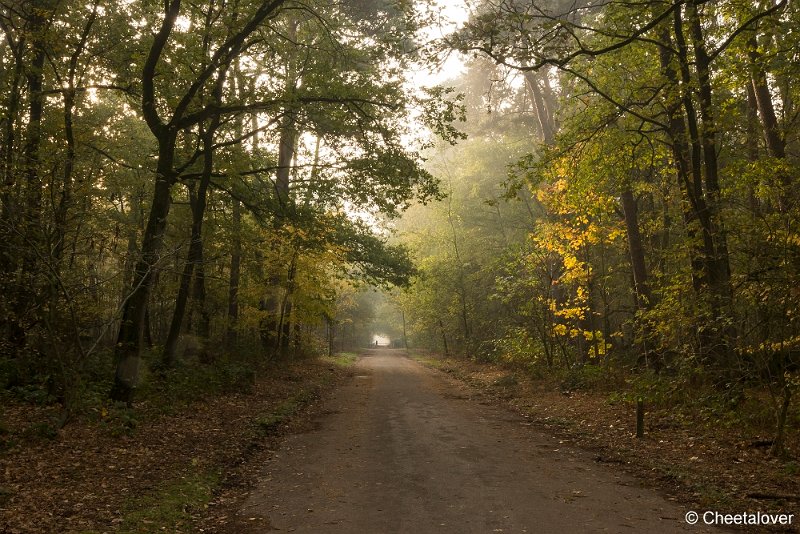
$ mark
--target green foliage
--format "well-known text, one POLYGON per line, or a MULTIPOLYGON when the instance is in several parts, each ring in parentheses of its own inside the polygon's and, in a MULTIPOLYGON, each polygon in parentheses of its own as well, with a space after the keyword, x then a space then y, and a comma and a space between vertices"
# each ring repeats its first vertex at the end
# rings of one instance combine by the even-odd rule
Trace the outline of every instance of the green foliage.
POLYGON ((256 433, 260 436, 265 436, 273 433, 276 429, 287 421, 312 399, 314 395, 309 391, 301 390, 290 398, 268 412, 256 418, 254 422, 256 433))
POLYGON ((545 355, 539 340, 533 337, 529 329, 522 327, 513 327, 506 330, 502 338, 497 341, 496 350, 504 360, 512 364, 527 368, 532 372, 536 369, 547 365, 545 355))
POLYGON ((58 429, 55 422, 48 422, 41 421, 32 424, 23 431, 23 438, 27 440, 37 441, 46 440, 55 440, 58 436, 58 429))
POLYGON ((164 483, 153 491, 130 498, 125 506, 119 532, 132 533, 147 533, 165 530, 176 532, 188 531, 191 527, 191 518, 193 511, 199 510, 211 500, 213 491, 222 478, 215 472, 206 472, 194 466, 181 478, 164 483))
POLYGON ((0 328, 0 384, 25 402, 61 402, 70 414, 100 413, 122 352, 130 348, 133 361, 143 356, 162 377, 132 376, 129 389, 170 400, 192 398, 191 389, 212 393, 247 389, 254 366, 245 363, 187 372, 184 366, 262 344, 262 358, 314 356, 326 350, 328 328, 352 319, 337 306, 353 284, 406 285, 415 271, 407 248, 389 241, 389 222, 413 202, 441 198, 437 179, 422 167, 420 153, 438 134, 450 142, 461 136, 453 125, 461 116, 460 97, 444 87, 421 93, 407 91, 405 67, 417 58, 410 35, 423 23, 411 4, 385 6, 310 2, 300 10, 279 1, 269 13, 261 2, 173 4, 174 11, 152 1, 127 5, 101 0, 84 4, 69 1, 1 10, 4 45, 0 51, 0 164, 2 212, 0 229, 0 315, 11 318, 0 328), (146 305, 147 314, 134 313, 136 324, 119 320, 130 307, 146 305), (165 342, 169 331, 181 332, 178 352, 165 342), (137 331, 129 344, 116 334, 130 327, 137 331), (147 354, 145 345, 166 348, 164 356, 147 354), (158 358, 168 366, 183 358, 174 369, 159 369, 158 358), (194 349, 180 354, 188 340, 194 349))
POLYGON ((592 390, 601 390, 612 386, 609 371, 601 366, 590 364, 579 366, 575 366, 565 371, 560 383, 560 387, 564 390, 568 391, 585 389, 592 390))
POLYGON ((140 394, 143 401, 147 401, 165 411, 170 411, 177 407, 207 397, 219 395, 245 393, 250 392, 254 384, 257 370, 248 362, 220 359, 211 364, 199 365, 193 363, 185 362, 171 369, 159 370, 149 375, 142 384, 140 394))
POLYGON ((353 366, 358 359, 358 355, 356 353, 348 352, 340 352, 330 356, 321 357, 322 361, 329 362, 333 363, 333 364, 343 368, 349 368, 353 366))
POLYGON ((727 2, 675 4, 667 14, 654 4, 620 3, 588 5, 565 16, 559 3, 477 3, 468 22, 441 42, 441 46, 478 55, 454 84, 463 90, 469 140, 432 153, 427 168, 448 183, 450 194, 445 204, 409 211, 400 229, 418 261, 419 273, 403 299, 414 343, 436 350, 511 363, 539 375, 560 376, 565 388, 619 389, 612 397, 629 403, 639 395, 658 406, 674 406, 697 420, 765 429, 790 429, 798 407, 792 399, 800 338, 798 301, 800 234, 796 113, 798 65, 785 48, 797 40, 796 6, 727 2), (491 208, 498 209, 497 218, 486 217, 491 208))
POLYGON ((117 437, 133 435, 139 422, 137 414, 132 408, 121 402, 118 402, 102 408, 99 415, 102 426, 113 436, 117 437))
POLYGON ((784 466, 784 471, 787 476, 796 476, 800 475, 800 463, 793 461, 788 461, 784 466))

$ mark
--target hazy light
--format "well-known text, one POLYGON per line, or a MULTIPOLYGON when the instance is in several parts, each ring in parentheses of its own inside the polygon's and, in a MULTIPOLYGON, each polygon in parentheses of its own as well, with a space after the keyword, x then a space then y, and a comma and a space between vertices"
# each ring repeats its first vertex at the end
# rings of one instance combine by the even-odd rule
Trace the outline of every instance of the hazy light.
POLYGON ((377 346, 389 346, 391 342, 390 338, 381 334, 373 335, 372 341, 372 345, 377 346))
MULTIPOLYGON (((465 0, 437 0, 427 9, 436 15, 432 18, 436 21, 421 30, 417 38, 426 43, 430 43, 440 39, 460 28, 469 19, 470 12, 465 0)), ((435 66, 423 65, 410 69, 409 80, 414 87, 428 87, 439 85, 448 80, 456 78, 464 71, 464 57, 460 54, 452 51, 443 62, 435 66)))

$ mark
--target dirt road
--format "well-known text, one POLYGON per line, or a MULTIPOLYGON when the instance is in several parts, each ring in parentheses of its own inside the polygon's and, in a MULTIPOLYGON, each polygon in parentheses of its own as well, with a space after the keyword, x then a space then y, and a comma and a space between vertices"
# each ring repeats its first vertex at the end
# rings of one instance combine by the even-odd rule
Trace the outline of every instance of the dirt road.
POLYGON ((503 409, 469 399, 469 390, 403 356, 403 351, 369 350, 356 366, 356 376, 330 400, 312 432, 290 436, 266 467, 264 478, 239 514, 258 531, 333 533, 476 533, 509 532, 521 533, 600 532, 701 532, 701 528, 688 526, 683 519, 687 511, 607 465, 596 464, 588 453, 567 447, 531 428, 524 419, 503 409))

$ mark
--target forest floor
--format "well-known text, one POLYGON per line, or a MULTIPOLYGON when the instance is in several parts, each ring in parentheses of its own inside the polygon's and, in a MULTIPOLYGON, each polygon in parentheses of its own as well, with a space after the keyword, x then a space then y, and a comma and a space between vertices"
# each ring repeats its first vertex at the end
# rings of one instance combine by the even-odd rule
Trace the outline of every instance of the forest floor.
MULTIPOLYGON (((246 391, 208 398, 168 409, 140 404, 131 412, 101 413, 98 420, 76 420, 55 433, 48 424, 58 414, 51 409, 16 403, 4 407, 0 457, 0 534, 52 532, 213 532, 222 533, 262 531, 272 506, 280 505, 283 492, 268 496, 280 483, 291 487, 297 477, 307 479, 311 470, 295 470, 284 448, 302 439, 317 440, 321 426, 363 433, 364 443, 371 443, 369 430, 350 418, 345 407, 335 408, 340 391, 366 384, 372 371, 349 367, 354 357, 303 361, 269 369, 246 391), (286 460, 285 468, 272 485, 264 468, 286 460)), ((697 424, 667 409, 647 411, 645 439, 634 438, 634 406, 600 391, 583 390, 565 391, 554 381, 529 379, 525 373, 503 366, 437 358, 427 355, 416 359, 438 371, 415 372, 418 380, 451 383, 434 387, 447 403, 463 406, 455 411, 502 409, 482 416, 488 431, 504 425, 513 433, 534 433, 550 441, 532 449, 526 445, 511 446, 511 454, 530 449, 543 456, 548 447, 563 451, 568 461, 551 469, 555 474, 579 456, 584 471, 626 472, 643 481, 624 484, 629 487, 654 486, 668 494, 674 505, 686 509, 743 512, 800 512, 799 439, 796 427, 789 434, 790 459, 774 460, 760 443, 769 436, 755 435, 732 425, 697 424)), ((438 407, 408 410, 408 417, 428 417, 446 445, 484 432, 480 427, 466 433, 442 418, 438 407)), ((420 402, 418 391, 399 404, 362 398, 362 406, 384 405, 397 409, 420 402)), ((579 506, 590 500, 581 490, 563 497, 563 503, 579 506)), ((425 472, 410 475, 406 496, 412 495, 425 472)), ((415 445, 419 425, 415 424, 404 445, 415 445)), ((330 465, 341 463, 342 451, 331 450, 330 465)), ((428 468, 431 458, 411 463, 428 468)), ((380 484, 399 484, 402 480, 391 478, 380 484)), ((387 394, 397 389, 390 381, 387 394)))
POLYGON ((507 365, 479 363, 468 360, 416 354, 418 361, 454 377, 522 414, 534 425, 557 437, 563 442, 593 452, 596 462, 614 464, 624 470, 661 487, 694 509, 735 513, 744 511, 785 512, 800 516, 800 428, 787 428, 787 457, 779 459, 769 455, 770 434, 756 434, 751 427, 692 415, 675 407, 649 407, 645 413, 645 435, 643 439, 635 438, 636 418, 635 404, 605 390, 577 389, 567 390, 555 380, 532 378, 524 372, 507 365))
POLYGON ((165 410, 140 403, 130 412, 103 411, 100 421, 76 420, 56 432, 48 425, 57 415, 53 409, 15 403, 3 409, 5 449, 0 451, 0 534, 59 532, 194 532, 203 524, 226 521, 226 517, 215 514, 214 505, 225 501, 227 494, 240 492, 240 485, 246 485, 252 458, 264 453, 283 435, 301 428, 320 397, 350 373, 345 368, 354 358, 308 360, 270 368, 242 392, 208 398, 165 410))

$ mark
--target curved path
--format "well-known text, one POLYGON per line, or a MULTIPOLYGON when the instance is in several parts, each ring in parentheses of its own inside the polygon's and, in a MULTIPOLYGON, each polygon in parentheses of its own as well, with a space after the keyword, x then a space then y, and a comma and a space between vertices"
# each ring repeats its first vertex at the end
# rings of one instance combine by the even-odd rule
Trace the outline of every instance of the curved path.
POLYGON ((597 465, 587 453, 560 445, 557 441, 531 429, 523 418, 503 409, 471 400, 467 389, 403 356, 404 352, 380 348, 366 352, 356 366, 356 376, 330 399, 314 430, 289 437, 267 465, 264 478, 239 514, 259 531, 323 533, 489 533, 493 532, 538 533, 584 532, 701 532, 683 521, 686 510, 607 465, 597 465))

